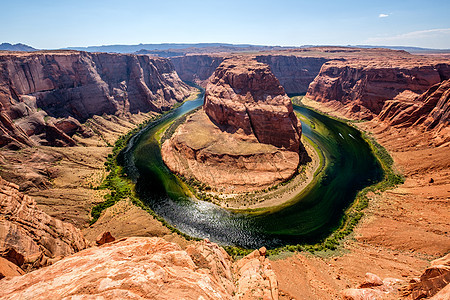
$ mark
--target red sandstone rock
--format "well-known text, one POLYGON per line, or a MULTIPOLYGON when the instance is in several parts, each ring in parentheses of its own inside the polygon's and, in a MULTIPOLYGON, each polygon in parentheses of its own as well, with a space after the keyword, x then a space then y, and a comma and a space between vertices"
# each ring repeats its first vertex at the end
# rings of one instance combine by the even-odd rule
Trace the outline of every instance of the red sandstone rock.
MULTIPOLYGON (((450 254, 448 254, 444 257, 436 260, 432 262, 430 267, 426 269, 417 282, 412 282, 409 287, 407 294, 409 294, 410 299, 414 299, 415 300, 430 297, 436 295, 440 291, 444 289, 450 282, 450 254)), ((441 295, 450 295, 448 286, 446 290, 441 293, 441 295)), ((437 296, 438 300, 441 296, 437 296)))
POLYGON ((434 129, 439 132, 447 129, 450 124, 450 80, 446 80, 433 86, 427 91, 421 95, 407 100, 391 100, 386 102, 379 116, 380 120, 384 121, 392 125, 401 127, 416 126, 422 125, 428 130, 434 129))
POLYGON ((80 126, 73 119, 82 122, 94 115, 117 114, 167 110, 174 104, 183 100, 191 92, 191 88, 180 80, 169 60, 161 58, 151 58, 145 55, 91 53, 72 51, 55 51, 53 52, 11 53, 0 55, 0 146, 14 143, 19 146, 24 145, 47 144, 54 145, 73 144, 70 135, 78 131, 80 126), (55 124, 47 122, 49 116, 59 119, 55 124), (11 120, 21 121, 16 124, 11 120))
POLYGON ((24 274, 23 270, 21 270, 18 266, 6 259, 2 257, 0 257, 0 279, 4 278, 5 277, 19 276, 24 274))
POLYGON ((188 117, 185 123, 178 127, 173 136, 162 145, 162 158, 170 170, 187 178, 199 181, 218 191, 228 193, 261 190, 291 178, 296 171, 300 160, 299 154, 301 131, 301 125, 294 113, 292 105, 279 83, 266 65, 247 59, 230 59, 223 62, 211 78, 206 91, 204 108, 188 117))
POLYGON ((292 105, 283 88, 268 66, 250 59, 227 59, 219 66, 211 78, 206 90, 205 97, 204 110, 211 120, 225 131, 230 132, 241 130, 248 135, 253 134, 260 143, 269 144, 292 151, 298 152, 300 143, 301 131, 301 125, 294 113, 292 105))
POLYGON ((424 58, 401 58, 391 57, 387 63, 386 58, 377 58, 369 59, 353 59, 338 61, 339 60, 330 61, 323 65, 319 74, 310 85, 308 89, 307 97, 320 102, 327 102, 335 100, 345 104, 358 105, 367 108, 375 115, 380 113, 386 100, 393 99, 398 95, 406 90, 419 94, 423 93, 431 87, 444 79, 450 78, 450 62, 442 63, 438 61, 424 59, 424 58))
POLYGON ((37 207, 35 201, 31 198, 19 192, 17 185, 7 182, 0 178, 0 213, 2 217, 0 219, 0 255, 18 265, 29 269, 47 265, 60 258, 74 253, 85 248, 87 244, 80 231, 72 225, 53 218, 46 214, 37 207))
POLYGON ((347 290, 342 291, 342 299, 347 300, 375 300, 379 299, 379 300, 383 299, 384 293, 378 290, 368 289, 345 289, 347 290))
POLYGON ((233 275, 231 259, 225 251, 214 243, 203 241, 190 246, 184 251, 176 244, 168 242, 160 238, 140 238, 136 237, 121 240, 103 246, 86 249, 68 257, 48 267, 37 270, 23 276, 3 279, 0 283, 0 298, 5 299, 29 298, 36 299, 89 298, 101 297, 107 299, 254 299, 259 295, 265 299, 278 299, 278 289, 276 279, 268 260, 257 255, 239 261, 236 269, 237 273, 233 275))
POLYGON ((208 82, 208 78, 213 74, 215 70, 221 63, 224 59, 224 56, 220 55, 208 54, 193 54, 191 55, 179 56, 170 58, 180 78, 184 81, 193 82, 201 86, 206 87, 208 82))
POLYGON ((284 54, 262 55, 258 55, 254 58, 259 62, 267 64, 285 90, 289 94, 303 94, 307 92, 309 85, 319 73, 322 66, 325 62, 329 61, 329 58, 323 57, 304 57, 293 55, 284 54))
POLYGON ((259 250, 256 250, 234 264, 235 279, 237 283, 236 296, 239 299, 278 299, 278 285, 275 273, 273 271, 269 261, 265 256, 261 255, 259 250))
POLYGON ((374 274, 370 273, 366 273, 365 275, 365 279, 364 283, 360 285, 360 288, 367 288, 379 286, 383 285, 383 280, 382 282, 381 278, 374 274))
POLYGON ((96 239, 96 244, 99 246, 104 245, 102 244, 109 243, 115 241, 115 239, 111 234, 110 232, 103 232, 103 233, 99 235, 96 239))

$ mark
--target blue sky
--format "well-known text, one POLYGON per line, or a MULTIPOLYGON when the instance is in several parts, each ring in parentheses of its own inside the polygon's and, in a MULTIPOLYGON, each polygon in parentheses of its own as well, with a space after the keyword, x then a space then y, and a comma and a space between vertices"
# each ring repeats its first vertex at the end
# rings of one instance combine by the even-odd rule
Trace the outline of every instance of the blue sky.
POLYGON ((88 0, 58 1, 42 0, 0 0, 2 9, 0 21, 0 42, 23 43, 39 48, 51 49, 72 46, 86 46, 115 44, 216 42, 290 46, 311 45, 341 45, 356 44, 413 46, 433 48, 450 48, 450 1, 446 0, 409 1, 405 0, 375 1, 352 0, 344 1, 261 0, 257 1, 233 0, 212 1, 152 0, 88 0))

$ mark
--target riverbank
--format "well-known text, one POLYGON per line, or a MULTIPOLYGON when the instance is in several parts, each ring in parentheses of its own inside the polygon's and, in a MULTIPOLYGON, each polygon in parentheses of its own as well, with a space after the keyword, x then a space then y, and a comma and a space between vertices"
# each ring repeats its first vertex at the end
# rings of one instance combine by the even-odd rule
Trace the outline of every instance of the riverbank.
POLYGON ((318 148, 309 138, 302 137, 302 143, 310 161, 303 165, 299 165, 299 172, 292 178, 288 181, 277 185, 264 191, 248 194, 228 195, 220 195, 224 198, 217 204, 222 207, 234 211, 244 211, 248 213, 255 212, 261 212, 277 210, 289 205, 295 200, 295 197, 306 191, 310 184, 319 179, 317 176, 324 167, 325 161, 323 156, 318 148))

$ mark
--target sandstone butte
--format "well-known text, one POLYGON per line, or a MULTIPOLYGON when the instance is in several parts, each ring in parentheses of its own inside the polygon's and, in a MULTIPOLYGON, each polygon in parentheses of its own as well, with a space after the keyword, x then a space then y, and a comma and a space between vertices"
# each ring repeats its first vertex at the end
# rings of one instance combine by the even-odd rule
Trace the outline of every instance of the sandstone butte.
POLYGON ((212 75, 206 88, 204 105, 202 109, 190 116, 162 146, 162 157, 167 166, 174 172, 189 179, 194 179, 218 191, 229 193, 260 190, 284 181, 292 177, 297 170, 300 160, 299 154, 301 143, 301 124, 294 113, 290 99, 267 65, 251 59, 241 58, 225 59, 212 75))

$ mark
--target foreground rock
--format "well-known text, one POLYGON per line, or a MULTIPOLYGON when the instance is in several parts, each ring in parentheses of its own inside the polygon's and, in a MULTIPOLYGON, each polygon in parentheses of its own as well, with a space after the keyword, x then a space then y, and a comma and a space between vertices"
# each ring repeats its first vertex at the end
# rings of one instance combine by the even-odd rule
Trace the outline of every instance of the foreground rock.
POLYGON ((288 179, 296 172, 300 159, 299 154, 301 142, 301 125, 294 113, 290 100, 267 65, 245 58, 227 59, 217 68, 207 87, 203 109, 190 116, 185 123, 178 128, 171 139, 164 142, 162 149, 162 157, 166 164, 172 171, 189 179, 195 179, 217 190, 229 193, 263 189, 288 179))
POLYGON ((215 244, 207 241, 200 242, 184 251, 176 244, 168 242, 160 238, 128 238, 101 246, 87 249, 64 259, 50 266, 19 277, 7 278, 0 281, 0 298, 5 299, 30 298, 35 299, 60 299, 68 297, 85 298, 92 297, 132 299, 246 299, 256 291, 260 291, 266 299, 277 299, 278 295, 271 293, 277 291, 276 278, 272 277, 270 265, 262 255, 257 259, 253 258, 240 265, 241 275, 246 269, 244 277, 253 279, 244 287, 235 288, 235 276, 231 259, 226 252, 215 244), (267 285, 261 278, 270 278, 270 290, 266 289, 267 285))
POLYGON ((35 201, 31 198, 19 192, 17 186, 4 180, 0 176, 0 256, 21 267, 25 270, 36 268, 47 265, 63 257, 74 253, 85 248, 87 244, 80 231, 71 224, 65 223, 49 216, 37 207, 35 201))
POLYGON ((426 298, 433 296, 436 296, 431 299, 449 299, 450 293, 450 254, 448 254, 444 257, 431 262, 431 266, 425 270, 423 274, 417 279, 412 280, 412 281, 405 293, 409 298, 414 300, 426 298))
POLYGON ((167 110, 176 103, 181 101, 191 93, 192 89, 180 80, 171 63, 167 59, 150 57, 146 55, 130 55, 69 51, 45 51, 29 53, 18 53, 10 52, 0 55, 0 146, 19 147, 25 145, 73 146, 75 142, 72 137, 76 133, 83 135, 93 134, 80 123, 95 115, 112 114, 118 115, 131 113, 167 110))

